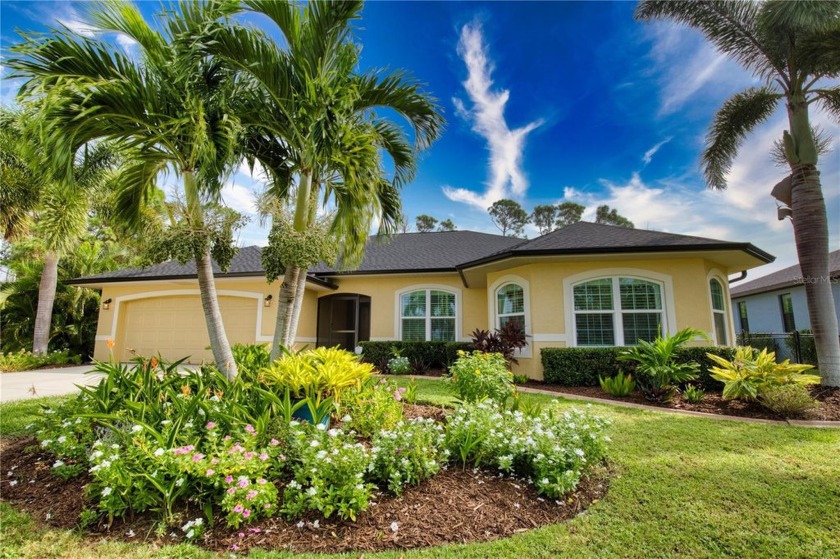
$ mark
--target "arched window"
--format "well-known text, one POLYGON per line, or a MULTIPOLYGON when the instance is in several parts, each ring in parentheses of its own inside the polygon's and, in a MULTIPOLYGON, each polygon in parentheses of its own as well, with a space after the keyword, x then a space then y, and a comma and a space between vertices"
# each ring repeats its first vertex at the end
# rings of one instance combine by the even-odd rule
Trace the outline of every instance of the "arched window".
POLYGON ((665 332, 665 316, 663 302, 662 285, 656 282, 630 277, 605 277, 582 282, 573 286, 573 293, 576 345, 581 346, 614 346, 635 345, 640 340, 652 341, 665 332))
POLYGON ((507 283, 498 288, 496 292, 496 327, 500 329, 504 327, 508 322, 514 322, 519 324, 524 331, 526 327, 526 323, 525 296, 523 287, 515 283, 507 283))
POLYGON ((420 289, 400 294, 400 339, 404 341, 456 341, 456 293, 434 289, 420 289))
POLYGON ((728 345, 728 333, 726 317, 726 311, 724 291, 723 287, 719 280, 712 278, 709 282, 712 307, 712 314, 714 329, 715 341, 717 345, 728 345))

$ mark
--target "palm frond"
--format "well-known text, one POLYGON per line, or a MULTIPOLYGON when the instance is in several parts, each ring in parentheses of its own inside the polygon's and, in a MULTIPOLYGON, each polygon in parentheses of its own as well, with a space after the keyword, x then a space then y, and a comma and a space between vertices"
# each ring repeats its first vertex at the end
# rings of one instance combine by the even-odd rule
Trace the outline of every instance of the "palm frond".
POLYGON ((702 156, 702 167, 706 181, 711 188, 720 189, 726 188, 726 176, 741 144, 748 133, 772 114, 782 96, 770 88, 752 88, 736 94, 726 101, 716 114, 706 140, 706 147, 702 156))
POLYGON ((836 86, 827 88, 812 90, 816 95, 816 100, 819 104, 820 108, 826 112, 834 121, 840 123, 840 86, 836 86))

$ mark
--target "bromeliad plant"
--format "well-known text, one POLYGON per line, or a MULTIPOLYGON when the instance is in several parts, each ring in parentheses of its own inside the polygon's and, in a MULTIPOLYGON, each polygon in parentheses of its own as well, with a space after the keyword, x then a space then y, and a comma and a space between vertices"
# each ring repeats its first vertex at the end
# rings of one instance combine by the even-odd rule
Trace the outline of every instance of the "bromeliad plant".
POLYGON ((749 346, 737 347, 735 357, 730 361, 710 353, 706 356, 719 365, 710 369, 712 377, 724 383, 723 399, 740 399, 750 401, 758 400, 763 391, 769 388, 794 384, 806 385, 820 383, 820 376, 805 372, 813 369, 813 366, 792 364, 787 360, 777 364, 775 353, 764 349, 760 351, 749 346))
POLYGON ((706 337, 705 333, 691 328, 686 328, 670 336, 659 337, 652 342, 639 340, 638 345, 622 352, 617 358, 622 361, 636 363, 636 374, 638 386, 647 399, 660 403, 669 402, 677 391, 680 383, 696 379, 699 371, 699 366, 696 362, 680 363, 676 360, 679 349, 696 336, 706 337))

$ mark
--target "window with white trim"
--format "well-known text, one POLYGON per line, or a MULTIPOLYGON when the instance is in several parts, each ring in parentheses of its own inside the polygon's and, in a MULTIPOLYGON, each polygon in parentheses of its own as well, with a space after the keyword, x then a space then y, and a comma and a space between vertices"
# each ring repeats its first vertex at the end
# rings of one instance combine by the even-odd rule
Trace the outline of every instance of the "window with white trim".
POLYGON ((715 335, 715 341, 716 345, 728 345, 728 339, 726 319, 725 299, 723 287, 719 280, 712 278, 709 282, 712 307, 712 313, 715 335))
POLYGON ((400 339, 404 341, 456 341, 456 295, 451 292, 434 289, 421 289, 401 294, 400 299, 400 339))
POLYGON ((508 322, 518 323, 524 331, 526 327, 525 304, 525 296, 523 287, 515 283, 508 283, 503 285, 496 290, 496 327, 500 329, 504 327, 508 322))
POLYGON ((581 346, 615 346, 636 345, 639 340, 652 341, 665 332, 665 318, 662 288, 660 283, 637 278, 616 276, 594 279, 573 285, 573 293, 576 345, 581 346))

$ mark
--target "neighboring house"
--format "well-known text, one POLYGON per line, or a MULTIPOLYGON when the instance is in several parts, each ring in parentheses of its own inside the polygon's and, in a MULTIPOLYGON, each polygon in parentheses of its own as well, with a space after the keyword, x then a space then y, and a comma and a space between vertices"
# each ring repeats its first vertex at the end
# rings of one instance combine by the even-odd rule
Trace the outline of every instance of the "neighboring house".
MULTIPOLYGON (((731 289, 732 305, 736 330, 757 333, 761 332, 782 333, 797 330, 810 329, 810 318, 806 298, 804 281, 798 264, 742 284, 734 284, 731 289)), ((835 310, 840 321, 840 249, 829 253, 829 277, 822 281, 831 281, 835 310)))
MULTIPOLYGON (((518 372, 542 379, 539 350, 544 347, 629 345, 690 326, 710 333, 718 344, 733 344, 735 331, 730 317, 728 275, 773 261, 772 256, 749 244, 581 222, 531 240, 466 231, 399 234, 387 240, 371 238, 361 267, 348 273, 321 265, 310 272, 295 344, 339 345, 352 349, 363 340, 469 340, 473 329, 493 329, 510 320, 524 324, 529 343, 519 356, 518 372)), ((122 270, 76 280, 72 283, 103 290, 95 353, 97 359, 108 359, 107 339, 114 339, 113 358, 128 360, 134 351, 147 356, 158 352, 170 360, 190 355, 193 362, 211 358, 194 266, 169 262, 145 269, 122 270)), ((217 272, 216 281, 227 334, 231 342, 270 342, 276 318, 278 282, 265 282, 258 246, 240 249, 226 274, 217 272)))

